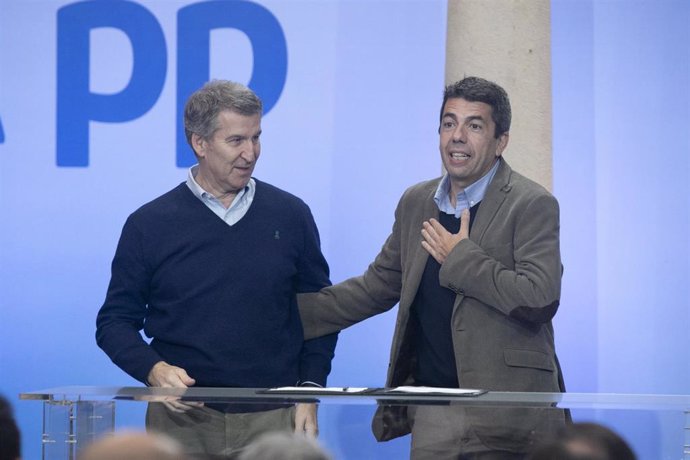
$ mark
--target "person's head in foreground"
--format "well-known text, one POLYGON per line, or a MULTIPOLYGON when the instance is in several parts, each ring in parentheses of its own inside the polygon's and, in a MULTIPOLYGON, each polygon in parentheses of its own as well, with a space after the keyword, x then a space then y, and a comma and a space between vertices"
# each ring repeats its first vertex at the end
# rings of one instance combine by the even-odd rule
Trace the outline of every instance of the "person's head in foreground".
POLYGON ((596 423, 575 423, 564 428, 556 438, 538 447, 528 459, 532 460, 636 460, 635 454, 623 438, 607 427, 596 423))
POLYGON ((331 460, 331 457, 319 445, 315 439, 296 434, 283 432, 275 432, 264 435, 248 446, 239 457, 239 460, 262 460, 266 459, 277 460, 331 460))
POLYGON ((126 432, 104 437, 94 442, 85 448, 78 457, 79 460, 183 460, 187 458, 184 454, 180 445, 175 441, 163 435, 138 432, 126 432))

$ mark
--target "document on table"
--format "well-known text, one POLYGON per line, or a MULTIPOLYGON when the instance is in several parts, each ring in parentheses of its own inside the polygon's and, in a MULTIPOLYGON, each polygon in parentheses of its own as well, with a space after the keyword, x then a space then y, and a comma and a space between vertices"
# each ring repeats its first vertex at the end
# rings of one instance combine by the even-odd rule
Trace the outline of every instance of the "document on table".
POLYGON ((468 397, 477 396, 486 393, 486 390, 476 389, 454 388, 448 388, 421 386, 401 386, 390 388, 347 387, 302 387, 288 386, 286 387, 279 387, 257 390, 258 394, 269 394, 320 395, 367 395, 371 396, 400 395, 431 396, 455 396, 468 397))
POLYGON ((383 394, 398 394, 421 395, 428 395, 467 396, 477 396, 487 392, 485 390, 477 389, 455 388, 429 387, 427 386, 400 386, 398 387, 383 389, 383 394))
POLYGON ((378 389, 374 389, 365 387, 315 387, 305 386, 299 387, 290 386, 286 387, 279 387, 262 390, 258 390, 257 393, 294 394, 322 394, 333 395, 356 394, 365 394, 378 389))

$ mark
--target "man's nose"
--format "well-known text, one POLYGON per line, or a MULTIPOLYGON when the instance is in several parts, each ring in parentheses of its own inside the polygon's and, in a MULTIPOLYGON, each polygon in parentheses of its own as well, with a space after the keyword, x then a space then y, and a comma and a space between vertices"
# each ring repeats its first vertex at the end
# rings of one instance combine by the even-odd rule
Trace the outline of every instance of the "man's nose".
POLYGON ((454 131, 453 134, 452 138, 453 142, 464 143, 466 142, 466 131, 464 126, 462 125, 458 125, 454 131))
POLYGON ((256 159, 258 155, 258 146, 250 140, 244 144, 242 151, 241 156, 246 162, 253 163, 256 159))

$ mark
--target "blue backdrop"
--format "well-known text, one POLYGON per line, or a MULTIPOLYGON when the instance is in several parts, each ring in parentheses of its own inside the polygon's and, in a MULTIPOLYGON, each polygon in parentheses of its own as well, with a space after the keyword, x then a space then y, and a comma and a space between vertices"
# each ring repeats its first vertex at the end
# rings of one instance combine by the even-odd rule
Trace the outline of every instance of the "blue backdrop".
MULTIPOLYGON (((398 197, 408 185, 438 175, 437 119, 444 76, 446 9, 445 1, 263 1, 253 2, 0 0, 0 373, 0 392, 14 398, 19 392, 65 385, 136 385, 94 345, 94 318, 105 294, 113 252, 124 220, 132 210, 184 180, 190 156, 180 139, 179 108, 189 92, 208 78, 228 78, 250 84, 266 100, 262 156, 254 175, 299 195, 312 207, 335 282, 363 272, 389 233, 398 197)), ((554 190, 562 208, 562 249, 565 268, 562 305, 555 322, 558 348, 570 392, 690 393, 690 163, 690 3, 681 0, 595 1, 552 1, 552 40, 554 127, 554 190)), ((394 310, 342 332, 330 384, 374 387, 383 385, 394 318, 394 310)), ((655 436, 665 422, 648 414, 580 413, 579 418, 595 417, 614 426, 630 438, 642 459, 677 458, 677 439, 655 436)), ((41 404, 15 401, 27 459, 40 458, 41 404)), ((324 443, 342 458, 355 458, 373 442, 364 427, 323 434, 324 443)), ((343 423, 360 415, 353 408, 321 411, 323 420, 343 423)), ((122 424, 141 424, 138 406, 119 419, 122 424)), ((406 449, 406 440, 386 446, 388 458, 406 449)), ((508 149, 507 158, 522 154, 508 149)))

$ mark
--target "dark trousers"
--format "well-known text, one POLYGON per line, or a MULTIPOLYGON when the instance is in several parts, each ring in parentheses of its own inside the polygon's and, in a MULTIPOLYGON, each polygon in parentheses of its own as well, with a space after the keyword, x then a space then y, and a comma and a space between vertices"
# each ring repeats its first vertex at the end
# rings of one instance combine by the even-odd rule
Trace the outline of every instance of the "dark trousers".
POLYGON ((408 415, 411 427, 411 452, 410 456, 412 460, 523 460, 535 444, 564 425, 563 411, 558 409, 502 408, 470 407, 461 405, 413 405, 408 407, 408 415))
POLYGON ((171 410, 162 403, 150 403, 147 410, 146 419, 146 430, 165 434, 181 443, 187 454, 194 458, 213 459, 229 459, 236 458, 243 448, 265 433, 276 431, 294 431, 294 406, 259 412, 227 413, 206 407, 191 407, 188 411, 180 413, 171 410))

